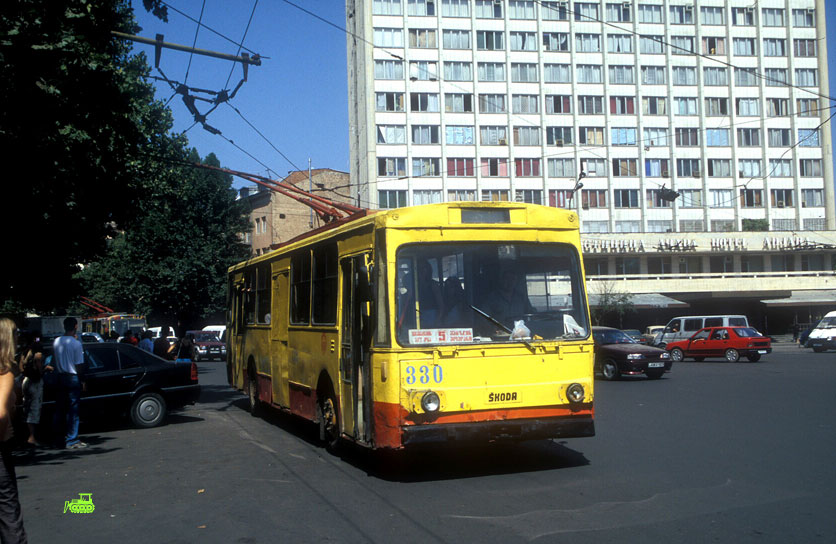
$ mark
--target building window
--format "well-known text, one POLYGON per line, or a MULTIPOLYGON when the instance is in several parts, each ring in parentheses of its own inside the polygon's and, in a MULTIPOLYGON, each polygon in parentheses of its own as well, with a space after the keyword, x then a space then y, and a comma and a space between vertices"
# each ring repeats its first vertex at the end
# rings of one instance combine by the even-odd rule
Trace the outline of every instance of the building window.
POLYGON ((646 189, 646 204, 648 208, 669 208, 672 206, 672 202, 661 198, 659 189, 646 189))
POLYGON ((575 164, 573 159, 548 159, 548 176, 554 178, 575 178, 575 164))
POLYGON ((573 6, 574 10, 574 20, 579 22, 600 21, 599 12, 599 3, 579 2, 575 1, 573 6))
MULTIPOLYGON (((701 259, 697 257, 686 257, 684 262, 680 259, 680 273, 701 273, 702 269, 701 259)), ((683 219, 679 221, 679 228, 680 232, 702 232, 705 230, 703 220, 683 219)))
POLYGON ((537 33, 533 32, 516 32, 512 31, 510 34, 510 47, 512 51, 537 51, 537 33))
POLYGON ((547 32, 543 32, 543 43, 544 51, 551 51, 568 52, 570 49, 569 33, 547 32))
POLYGON ((515 202, 522 202, 532 204, 542 205, 543 201, 542 196, 542 190, 527 190, 519 190, 515 191, 515 202))
POLYGON ((738 116, 760 116, 759 100, 758 98, 736 98, 736 112, 738 116))
MULTIPOLYGON (((641 221, 615 221, 615 233, 634 233, 641 232, 641 221)), ((623 260, 632 264, 635 263, 635 272, 625 272, 628 273, 638 273, 638 268, 639 258, 623 258, 623 260)), ((618 269, 619 262, 622 258, 616 258, 616 266, 618 269)))
POLYGON ((482 190, 482 201, 495 202, 505 202, 509 201, 509 190, 482 190))
POLYGON ((507 134, 507 127, 503 126, 480 126, 480 141, 481 145, 508 145, 507 134))
POLYGON ((442 0, 442 16, 445 17, 462 17, 460 18, 470 17, 470 0, 442 0))
POLYGON ((377 144, 406 144, 406 130, 404 125, 377 125, 377 144))
POLYGON ((409 48, 437 48, 436 30, 432 29, 409 29, 409 48))
POLYGON ((794 203, 793 194, 793 189, 771 189, 770 194, 771 206, 781 208, 788 207, 793 207, 794 203))
POLYGON ((784 15, 784 9, 770 8, 762 8, 762 15, 761 24, 765 27, 781 27, 785 26, 784 15))
POLYGON ((735 86, 758 86, 758 78, 756 70, 752 68, 742 68, 738 67, 734 69, 735 81, 735 86))
POLYGON ((645 175, 648 177, 663 177, 665 178, 670 177, 670 159, 645 159, 645 175))
POLYGON ((571 95, 546 95, 545 99, 546 107, 546 114, 571 114, 571 109, 572 99, 571 95))
POLYGON ((794 54, 798 57, 817 57, 817 41, 813 39, 796 39, 793 41, 794 45, 794 54))
POLYGON ((705 131, 706 141, 706 146, 711 147, 726 147, 730 145, 729 138, 729 129, 708 129, 705 131))
POLYGON ((573 133, 574 135, 573 127, 569 126, 565 127, 552 126, 546 127, 547 141, 547 145, 561 147, 565 145, 573 145, 573 133))
POLYGON ((611 145, 616 146, 635 146, 637 138, 637 130, 633 127, 611 127, 611 145))
POLYGON ((407 205, 406 200, 407 192, 404 190, 378 190, 378 207, 381 209, 389 209, 393 208, 404 207, 407 205))
POLYGON ((823 218, 804 218, 803 221, 803 230, 826 230, 826 220, 823 218))
POLYGON ((589 177, 602 177, 607 175, 606 164, 607 164, 605 159, 580 159, 581 167, 581 171, 585 173, 589 177))
POLYGON ((762 163, 761 159, 738 159, 738 176, 745 179, 758 178, 762 176, 762 163))
POLYGON ((743 147, 757 147, 761 146, 761 133, 759 128, 739 128, 737 131, 738 146, 743 147))
POLYGON ((492 63, 480 62, 478 65, 478 75, 479 81, 506 81, 505 70, 505 63, 492 63))
POLYGON ((477 49, 482 50, 504 50, 504 33, 501 31, 477 31, 477 49))
POLYGON ((373 43, 375 47, 386 47, 403 48, 403 30, 398 28, 373 28, 373 43))
MULTIPOLYGON (((795 219, 785 218, 781 219, 772 219, 772 230, 777 231, 792 231, 797 230, 797 224, 795 219)), ((790 263, 789 266, 792 266, 792 262, 789 255, 785 256, 774 256, 773 254, 773 263, 775 258, 776 257, 787 257, 787 261, 790 263)), ((787 268, 787 270, 792 270, 795 268, 787 268)), ((773 270, 777 270, 774 267, 773 270)))
POLYGON ((664 23, 663 14, 663 8, 661 5, 639 4, 638 9, 638 21, 642 23, 664 23))
POLYGON ((480 113, 507 113, 506 99, 506 95, 502 94, 479 94, 479 109, 480 113))
POLYGON ((801 200, 803 208, 812 207, 820 207, 824 206, 824 194, 823 189, 801 189, 801 200))
POLYGON ((534 114, 539 113, 539 104, 538 95, 512 95, 512 113, 519 114, 534 114))
POLYGON ((567 64, 544 64, 544 81, 547 83, 571 83, 571 66, 567 64))
POLYGON ((705 86, 728 86, 728 72, 726 68, 704 67, 703 82, 705 86))
POLYGON ((714 232, 733 232, 735 229, 735 224, 734 220, 722 220, 711 220, 711 230, 714 232))
POLYGON ((544 20, 558 20, 565 21, 569 19, 568 1, 544 1, 539 3, 541 6, 541 15, 544 20))
POLYGON ((402 61, 398 60, 375 60, 374 75, 375 79, 382 80, 396 80, 404 78, 403 65, 402 61))
POLYGON ((643 54, 664 54, 665 50, 664 43, 664 36, 658 36, 654 35, 652 36, 640 36, 640 52, 643 54))
POLYGON ((732 24, 735 26, 755 26, 754 15, 754 11, 752 7, 747 7, 743 8, 737 7, 732 9, 732 24))
POLYGON ((483 177, 509 177, 508 168, 508 159, 504 158, 481 158, 481 173, 483 177))
POLYGON ((439 142, 439 125, 412 125, 411 129, 412 143, 417 145, 438 144, 439 142))
POLYGON ((766 98, 766 111, 767 117, 781 117, 789 115, 788 100, 784 98, 766 98))
POLYGON ((672 84, 678 86, 692 86, 696 85, 696 67, 690 67, 676 66, 672 68, 672 84))
POLYGON ((789 159, 769 159, 769 177, 792 177, 792 161, 789 159))
POLYGON ((728 159, 708 159, 707 161, 708 177, 732 177, 731 161, 728 159))
POLYGON ((817 69, 797 68, 795 71, 796 81, 796 85, 804 87, 814 87, 818 85, 817 69))
POLYGON ((410 93, 410 111, 415 112, 439 112, 439 95, 436 93, 410 93))
POLYGON ((438 77, 437 63, 432 61, 410 61, 410 79, 415 80, 432 81, 436 81, 438 77))
POLYGON ((663 85, 666 83, 666 70, 664 66, 642 66, 642 83, 652 85, 656 84, 663 85))
POLYGON ((694 36, 671 36, 670 41, 672 55, 689 55, 695 53, 694 44, 694 36))
POLYGON ((820 136, 819 129, 798 129, 798 145, 802 147, 820 147, 820 136))
POLYGON ((542 176, 541 167, 541 158, 517 158, 515 161, 515 177, 538 177, 542 176))
MULTIPOLYGON (((652 274, 666 273, 670 273, 670 262, 669 258, 660 258, 648 257, 648 272, 652 274), (664 270, 662 269, 663 263, 668 267, 664 270)), ((647 231, 660 233, 672 232, 672 222, 669 220, 647 220, 647 231)))
POLYGON ((729 189, 719 189, 710 191, 712 201, 710 205, 714 208, 729 208, 734 207, 735 199, 733 195, 733 190, 729 189))
POLYGON ((402 15, 402 7, 401 0, 373 0, 372 7, 372 13, 375 15, 402 15))
POLYGON ((825 262, 824 255, 820 254, 801 254, 801 271, 822 270, 828 270, 825 266, 825 262))
POLYGON ((476 192, 472 190, 448 190, 448 198, 447 198, 449 202, 464 201, 476 201, 476 192))
POLYGON ((799 162, 799 173, 801 177, 820 177, 823 175, 822 170, 822 161, 819 159, 801 159, 799 162))
POLYGON ((475 0, 475 8, 476 18, 497 19, 503 19, 503 2, 497 2, 494 0, 475 0))
POLYGON ((635 114, 635 96, 610 96, 610 113, 616 115, 631 115, 635 114))
POLYGON ((512 63, 511 67, 512 79, 513 82, 539 82, 538 65, 535 63, 512 63))
POLYGON ((442 34, 443 40, 443 48, 450 50, 467 50, 471 49, 470 31, 457 29, 445 29, 442 34))
POLYGON ((376 92, 375 97, 376 111, 397 112, 404 112, 404 93, 394 92, 376 92))
POLYGON ((710 98, 705 98, 705 105, 704 114, 707 116, 726 116, 729 114, 728 103, 728 98, 720 98, 712 97, 710 98))
POLYGON ((603 74, 602 66, 598 65, 585 65, 579 64, 577 67, 577 79, 578 83, 602 83, 603 79, 602 72, 603 74))
POLYGON ((472 159, 447 159, 447 176, 458 178, 461 177, 467 177, 471 178, 476 175, 476 162, 472 159))
POLYGON ((675 145, 679 147, 695 147, 700 145, 699 138, 699 130, 695 128, 675 128, 675 145))
POLYGON ((582 192, 582 206, 584 209, 591 208, 607 208, 607 190, 585 189, 582 192))
POLYGON ((433 16, 436 14, 435 9, 435 0, 407 0, 408 6, 408 15, 419 16, 433 16))
POLYGON ((586 221, 586 220, 582 222, 581 228, 581 232, 586 233, 609 233, 609 223, 606 221, 586 221))
POLYGON ((811 8, 805 9, 792 9, 793 25, 795 27, 801 27, 812 28, 816 26, 815 10, 811 8))
POLYGON ((473 113, 473 94, 453 93, 447 93, 445 96, 445 112, 464 113, 464 112, 473 113))
POLYGON ((677 175, 681 177, 687 176, 690 177, 701 177, 700 159, 676 159, 677 171, 677 175))
POLYGON ((783 68, 766 68, 764 72, 764 77, 767 86, 775 86, 782 87, 787 85, 787 69, 783 68))
POLYGON ((816 117, 820 115, 818 99, 797 99, 796 104, 797 104, 797 108, 796 112, 799 117, 816 117))
POLYGON ((613 85, 620 84, 635 84, 635 74, 634 67, 630 65, 609 65, 609 83, 613 85))
MULTIPOLYGON (((637 159, 613 159, 612 162, 613 171, 612 173, 613 177, 634 177, 638 175, 637 168, 637 159)), ((637 190, 636 193, 638 195, 637 190)))
POLYGON ((703 206, 702 190, 698 189, 686 189, 684 190, 680 190, 680 207, 687 208, 697 208, 703 206))
POLYGON ((576 52, 601 52, 601 34, 578 33, 575 35, 576 39, 576 52))
POLYGON ((445 141, 447 145, 472 145, 475 143, 474 136, 474 127, 470 126, 448 125, 445 128, 445 141))
POLYGON ((789 147, 791 144, 791 136, 790 129, 768 129, 769 147, 789 147))
POLYGON ((472 81, 472 64, 469 62, 446 61, 444 64, 444 78, 448 81, 472 81))
POLYGON ((640 206, 639 201, 639 191, 636 189, 617 189, 613 191, 614 208, 637 208, 640 206))
POLYGON ((604 136, 604 127, 579 127, 579 138, 578 143, 585 145, 605 145, 604 136))
POLYGON ((620 2, 618 3, 607 3, 605 7, 606 15, 606 22, 632 22, 632 7, 630 3, 626 2, 620 2))
POLYGON ((669 10, 670 12, 670 24, 694 24, 693 11, 693 6, 688 6, 670 6, 669 10))
POLYGON ((603 96, 577 96, 578 104, 578 113, 591 115, 604 113, 603 106, 603 96))
POLYGON ((412 204, 415 206, 419 205, 439 203, 442 202, 442 192, 437 190, 413 190, 412 204))
POLYGON ((440 159, 431 157, 432 158, 412 158, 412 173, 413 177, 435 177, 440 175, 440 159))
POLYGON ((754 38, 733 38, 733 52, 735 56, 757 56, 756 42, 754 38))
POLYGON ((540 139, 540 127, 524 126, 515 126, 513 129, 513 135, 514 145, 525 146, 538 146, 541 144, 540 139))
POLYGON ((707 55, 726 55, 725 38, 719 37, 703 37, 702 39, 703 53, 707 55))
POLYGON ((664 97, 642 96, 643 115, 667 115, 666 102, 668 100, 664 97))
POLYGON ((741 207, 752 208, 758 208, 763 207, 762 194, 762 189, 740 189, 740 203, 741 207))
POLYGON ((763 54, 767 57, 786 57, 786 42, 784 39, 772 38, 764 38, 763 43, 763 54))
POLYGON ((700 12, 701 17, 700 17, 702 25, 721 25, 725 24, 724 17, 724 7, 712 6, 710 7, 701 7, 700 12))
POLYGON ((633 53, 633 44, 632 35, 626 34, 607 34, 608 53, 633 53))
POLYGON ((406 175, 406 158, 386 158, 380 157, 377 159, 378 163, 378 176, 395 177, 401 177, 406 175))
POLYGON ((574 207, 576 204, 574 198, 574 191, 570 190, 549 190, 549 206, 557 208, 569 209, 574 207))
POLYGON ((509 0, 508 5, 508 13, 510 19, 535 19, 535 9, 533 0, 509 0))

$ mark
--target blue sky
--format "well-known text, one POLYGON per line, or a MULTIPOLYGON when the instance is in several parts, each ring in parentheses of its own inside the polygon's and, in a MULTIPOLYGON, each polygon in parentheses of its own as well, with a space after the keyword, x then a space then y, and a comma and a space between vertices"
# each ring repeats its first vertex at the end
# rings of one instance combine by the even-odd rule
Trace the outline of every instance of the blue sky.
MULTIPOLYGON (((195 126, 186 133, 191 143, 203 157, 213 151, 227 168, 267 175, 266 166, 282 177, 292 170, 307 168, 309 157, 313 168, 330 168, 347 172, 349 168, 346 45, 345 33, 280 0, 204 0, 168 0, 168 4, 195 19, 202 17, 203 24, 237 43, 241 42, 255 3, 256 8, 243 45, 265 57, 260 67, 250 66, 248 78, 231 102, 241 115, 227 105, 222 105, 208 117, 207 122, 253 156, 255 160, 220 137, 195 126), (260 136, 247 122, 260 131, 270 143, 260 136)), ((168 78, 183 82, 188 69, 187 85, 208 90, 233 89, 243 76, 239 63, 227 85, 227 79, 233 67, 231 62, 164 49, 159 66, 168 78)), ((136 17, 146 38, 161 32, 167 41, 191 46, 195 41, 196 23, 170 9, 169 22, 165 23, 145 12, 141 0, 133 0, 136 17)), ((340 27, 345 27, 345 3, 339 0, 293 0, 297 4, 340 27)), ((237 53, 237 46, 202 27, 197 35, 195 47, 232 54, 237 53)), ((170 103, 178 132, 190 128, 194 121, 178 95, 170 103)), ((828 33, 836 26, 836 1, 827 1, 826 13, 828 33)), ((167 100, 174 94, 165 82, 158 82, 158 97, 167 100)), ((828 41, 828 59, 836 59, 836 38, 828 41)), ((836 69, 830 69, 830 95, 836 94, 836 69)), ((137 44, 134 49, 146 52, 153 63, 153 47, 137 44)), ((210 105, 198 102, 198 109, 205 112, 210 105)), ((236 187, 245 184, 236 178, 236 187)))

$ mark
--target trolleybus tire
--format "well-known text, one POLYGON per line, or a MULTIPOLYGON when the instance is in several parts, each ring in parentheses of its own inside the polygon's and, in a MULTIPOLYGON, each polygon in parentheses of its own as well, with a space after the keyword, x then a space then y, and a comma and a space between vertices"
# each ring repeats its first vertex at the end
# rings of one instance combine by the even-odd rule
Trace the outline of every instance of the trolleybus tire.
POLYGON ((329 451, 336 451, 339 445, 340 440, 339 421, 336 408, 336 402, 331 394, 327 394, 320 402, 317 402, 317 418, 319 426, 319 439, 329 451))
POLYGON ((250 414, 254 417, 260 416, 261 406, 258 398, 257 377, 254 372, 248 372, 247 386, 248 406, 250 414))

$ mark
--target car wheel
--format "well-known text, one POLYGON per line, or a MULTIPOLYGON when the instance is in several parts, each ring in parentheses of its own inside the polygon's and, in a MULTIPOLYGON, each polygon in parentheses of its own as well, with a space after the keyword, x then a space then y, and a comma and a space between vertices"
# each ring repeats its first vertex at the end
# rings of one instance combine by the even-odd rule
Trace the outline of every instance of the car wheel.
POLYGON ((725 359, 729 362, 735 362, 739 361, 740 357, 739 353, 736 349, 730 348, 725 351, 725 359))
POLYGON ((317 404, 317 417, 319 424, 319 435, 320 441, 331 451, 335 451, 339 443, 340 437, 339 424, 337 414, 336 405, 333 397, 329 395, 323 400, 317 404))
POLYGON ((606 380, 610 381, 619 379, 620 373, 616 363, 611 359, 602 363, 601 369, 602 377, 606 380))
POLYGON ((705 357, 694 357, 694 360, 697 362, 703 362, 705 359, 705 357))
POLYGON ((649 379, 660 379, 664 374, 664 370, 654 370, 652 371, 647 371, 646 374, 649 379))
POLYGON ((257 382, 257 378, 254 372, 249 372, 248 375, 247 387, 248 401, 248 408, 251 415, 257 418, 260 414, 260 402, 258 398, 257 382))
POLYGON ((671 359, 675 362, 679 362, 683 361, 684 357, 684 355, 683 351, 679 348, 673 348, 670 353, 671 359))
POLYGON ((747 356, 747 359, 751 362, 756 362, 760 360, 761 358, 761 354, 757 353, 752 353, 747 356))
POLYGON ((139 394, 133 401, 130 412, 130 416, 133 423, 139 427, 148 428, 154 427, 160 424, 163 420, 166 414, 166 404, 164 399, 159 394, 150 392, 139 394))

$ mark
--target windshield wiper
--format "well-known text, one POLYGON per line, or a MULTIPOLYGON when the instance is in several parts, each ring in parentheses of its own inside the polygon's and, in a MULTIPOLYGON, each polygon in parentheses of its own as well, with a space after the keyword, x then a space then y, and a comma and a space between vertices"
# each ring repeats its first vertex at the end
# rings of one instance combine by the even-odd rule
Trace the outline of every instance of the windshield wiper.
MULTIPOLYGON (((480 315, 492 323, 512 335, 512 329, 511 329, 490 315, 486 312, 472 305, 469 306, 480 315)), ((535 349, 532 344, 528 341, 524 339, 520 338, 517 339, 508 337, 511 340, 518 340, 526 345, 529 349, 533 350, 535 349)))

